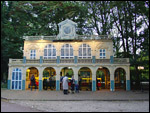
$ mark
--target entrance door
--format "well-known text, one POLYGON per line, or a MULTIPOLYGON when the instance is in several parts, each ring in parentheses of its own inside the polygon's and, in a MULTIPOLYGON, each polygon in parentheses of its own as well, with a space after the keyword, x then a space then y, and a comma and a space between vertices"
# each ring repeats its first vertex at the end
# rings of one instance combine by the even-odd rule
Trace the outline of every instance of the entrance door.
POLYGON ((22 88, 22 74, 21 69, 17 68, 13 70, 12 75, 12 89, 17 90, 21 90, 22 88))

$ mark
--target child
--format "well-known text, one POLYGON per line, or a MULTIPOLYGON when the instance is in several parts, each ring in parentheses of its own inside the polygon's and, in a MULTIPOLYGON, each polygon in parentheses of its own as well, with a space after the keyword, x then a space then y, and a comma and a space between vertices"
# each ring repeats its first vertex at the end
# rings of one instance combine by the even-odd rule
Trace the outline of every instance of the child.
POLYGON ((79 93, 79 85, 77 84, 75 84, 75 92, 78 93, 79 93))

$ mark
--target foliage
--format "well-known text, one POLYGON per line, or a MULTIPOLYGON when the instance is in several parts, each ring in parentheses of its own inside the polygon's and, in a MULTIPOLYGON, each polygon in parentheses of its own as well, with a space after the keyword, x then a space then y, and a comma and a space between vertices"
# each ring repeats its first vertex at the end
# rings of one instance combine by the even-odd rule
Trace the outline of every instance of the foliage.
MULTIPOLYGON (((9 58, 15 58, 13 59, 22 58, 23 52, 23 36, 31 36, 46 35, 44 36, 53 35, 57 35, 59 31, 58 28, 58 23, 66 19, 67 18, 72 20, 78 24, 77 34, 81 35, 84 34, 90 34, 107 35, 111 34, 114 43, 114 47, 115 57, 130 58, 131 70, 131 79, 140 79, 141 77, 139 74, 138 66, 144 66, 144 70, 140 71, 143 78, 149 79, 149 1, 85 1, 25 1, 1 1, 1 75, 6 75, 3 73, 8 73, 8 64, 9 58)), ((1 76, 1 80, 4 78, 1 76)))

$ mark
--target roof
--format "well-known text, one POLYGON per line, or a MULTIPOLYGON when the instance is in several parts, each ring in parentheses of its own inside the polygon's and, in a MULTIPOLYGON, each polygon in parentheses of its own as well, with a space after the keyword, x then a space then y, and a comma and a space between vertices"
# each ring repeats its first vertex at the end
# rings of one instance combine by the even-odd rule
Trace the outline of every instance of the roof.
POLYGON ((74 24, 72 25, 76 25, 78 24, 68 19, 65 20, 57 24, 60 25, 58 26, 66 24, 67 23, 74 24))

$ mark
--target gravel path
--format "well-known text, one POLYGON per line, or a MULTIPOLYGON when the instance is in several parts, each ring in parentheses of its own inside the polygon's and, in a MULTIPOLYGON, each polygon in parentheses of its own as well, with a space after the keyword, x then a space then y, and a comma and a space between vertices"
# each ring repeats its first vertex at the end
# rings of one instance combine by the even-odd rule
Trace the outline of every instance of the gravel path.
POLYGON ((19 101, 10 101, 11 103, 15 103, 21 105, 26 106, 37 109, 42 111, 53 112, 149 112, 149 101, 21 101, 17 100, 19 101))

